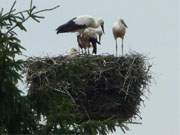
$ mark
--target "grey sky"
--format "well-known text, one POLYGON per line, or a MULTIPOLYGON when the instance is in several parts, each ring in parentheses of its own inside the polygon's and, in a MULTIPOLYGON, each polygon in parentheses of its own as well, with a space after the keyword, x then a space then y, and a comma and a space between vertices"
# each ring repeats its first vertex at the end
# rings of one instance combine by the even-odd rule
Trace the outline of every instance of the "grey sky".
MULTIPOLYGON (((27 33, 20 33, 20 38, 22 39, 22 43, 27 50, 24 54, 31 56, 56 55, 66 53, 71 47, 77 47, 75 34, 70 34, 56 35, 55 31, 56 27, 75 16, 86 14, 103 18, 105 22, 105 31, 106 33, 102 40, 102 46, 98 46, 98 53, 108 53, 113 54, 115 51, 115 45, 111 28, 114 21, 119 17, 123 18, 128 26, 127 34, 125 40, 125 52, 134 51, 147 55, 151 58, 151 63, 153 63, 153 76, 155 80, 150 88, 151 93, 145 103, 146 107, 142 107, 142 125, 138 125, 130 126, 131 131, 127 132, 126 135, 178 135, 180 116, 178 111, 179 105, 178 97, 180 93, 178 93, 178 75, 180 75, 178 71, 180 68, 178 55, 179 51, 178 42, 178 0, 111 0, 73 0, 53 0, 49 1, 41 0, 34 0, 34 3, 40 8, 45 8, 57 5, 61 5, 60 8, 50 13, 45 13, 46 18, 39 24, 35 23, 31 21, 26 24, 28 31, 27 33)), ((20 10, 26 8, 28 1, 21 0, 17 0, 17 6, 20 10)), ((14 0, 0 0, 0 7, 9 7, 14 0)), ((119 128, 113 135, 123 134, 119 128)))

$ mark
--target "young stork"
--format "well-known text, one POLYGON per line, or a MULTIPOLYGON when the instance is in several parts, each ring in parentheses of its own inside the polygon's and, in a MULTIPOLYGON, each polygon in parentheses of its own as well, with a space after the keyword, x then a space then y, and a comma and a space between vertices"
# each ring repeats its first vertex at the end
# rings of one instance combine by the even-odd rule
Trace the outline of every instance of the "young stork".
POLYGON ((79 55, 79 51, 75 48, 71 48, 69 52, 68 51, 68 56, 71 57, 75 57, 79 55))
POLYGON ((92 47, 93 47, 93 51, 92 53, 96 54, 97 52, 97 44, 100 44, 101 40, 101 37, 103 33, 103 31, 99 29, 89 28, 88 28, 84 30, 84 32, 78 34, 77 39, 78 44, 80 48, 83 51, 84 48, 86 53, 86 49, 88 49, 88 55, 89 53, 89 48, 92 47), (99 38, 99 42, 98 40, 99 38))
POLYGON ((83 32, 86 28, 90 27, 93 28, 97 28, 101 26, 103 33, 104 31, 104 21, 101 19, 96 19, 91 16, 88 16, 87 15, 83 16, 75 17, 64 24, 60 26, 56 29, 58 35, 58 33, 74 32, 83 32))
POLYGON ((80 34, 79 35, 78 33, 77 38, 78 45, 80 49, 82 54, 85 54, 83 53, 88 54, 89 54, 89 49, 91 46, 90 40, 87 38, 86 38, 80 34), (83 52, 83 50, 84 50, 84 51, 83 52))
POLYGON ((112 28, 113 33, 116 43, 116 57, 118 55, 117 40, 119 38, 123 39, 122 40, 122 47, 121 45, 122 51, 122 56, 123 54, 123 42, 126 31, 126 27, 127 29, 128 27, 124 21, 123 19, 118 19, 114 24, 112 28))

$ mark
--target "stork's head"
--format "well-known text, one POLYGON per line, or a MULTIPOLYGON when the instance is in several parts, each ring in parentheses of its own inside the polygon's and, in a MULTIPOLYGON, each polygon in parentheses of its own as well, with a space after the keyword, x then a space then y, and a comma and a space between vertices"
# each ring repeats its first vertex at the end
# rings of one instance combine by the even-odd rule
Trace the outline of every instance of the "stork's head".
POLYGON ((104 34, 104 20, 102 19, 98 19, 98 22, 97 20, 99 27, 100 25, 104 34))

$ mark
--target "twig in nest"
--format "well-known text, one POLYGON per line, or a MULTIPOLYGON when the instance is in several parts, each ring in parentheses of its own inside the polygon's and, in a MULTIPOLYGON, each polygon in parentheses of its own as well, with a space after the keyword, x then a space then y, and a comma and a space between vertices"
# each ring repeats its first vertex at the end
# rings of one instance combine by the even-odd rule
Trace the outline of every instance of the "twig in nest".
MULTIPOLYGON (((126 82, 128 79, 131 72, 131 70, 135 61, 136 57, 134 57, 132 62, 130 66, 129 67, 128 71, 125 77, 125 78, 122 89, 119 91, 119 93, 123 90, 124 91, 126 83, 126 82)), ((127 93, 127 92, 126 91, 126 93, 127 93)))

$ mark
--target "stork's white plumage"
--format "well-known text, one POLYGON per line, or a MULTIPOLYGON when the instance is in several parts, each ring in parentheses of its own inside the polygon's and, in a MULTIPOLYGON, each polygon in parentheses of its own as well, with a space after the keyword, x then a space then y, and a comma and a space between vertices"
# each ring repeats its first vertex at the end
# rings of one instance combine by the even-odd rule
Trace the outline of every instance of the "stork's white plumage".
POLYGON ((84 36, 96 38, 96 40, 98 35, 99 41, 100 42, 101 42, 101 38, 104 32, 100 29, 91 28, 87 28, 87 30, 86 28, 82 34, 84 35, 84 36))
POLYGON ((114 24, 112 29, 113 33, 116 43, 116 57, 118 53, 117 43, 117 39, 120 38, 122 39, 122 47, 121 45, 122 49, 122 56, 123 54, 123 45, 124 47, 123 42, 126 31, 126 28, 128 28, 126 24, 123 19, 118 19, 114 24))
POLYGON ((57 33, 58 35, 58 33, 73 32, 81 32, 85 30, 85 29, 90 27, 93 28, 97 28, 101 26, 101 27, 104 33, 104 21, 101 19, 95 19, 94 17, 85 15, 86 16, 83 16, 75 17, 64 24, 60 26, 56 29, 57 33))
POLYGON ((81 49, 85 49, 85 52, 87 48, 88 50, 88 54, 89 52, 89 48, 92 47, 93 47, 93 51, 92 53, 96 54, 97 52, 97 44, 100 44, 101 37, 103 33, 103 31, 98 29, 90 28, 85 29, 82 33, 79 33, 79 35, 77 37, 78 44, 81 49), (99 36, 99 40, 98 42, 98 38, 99 36))

